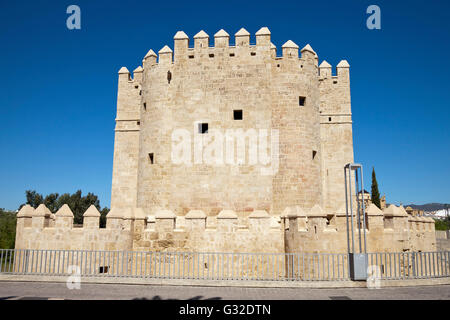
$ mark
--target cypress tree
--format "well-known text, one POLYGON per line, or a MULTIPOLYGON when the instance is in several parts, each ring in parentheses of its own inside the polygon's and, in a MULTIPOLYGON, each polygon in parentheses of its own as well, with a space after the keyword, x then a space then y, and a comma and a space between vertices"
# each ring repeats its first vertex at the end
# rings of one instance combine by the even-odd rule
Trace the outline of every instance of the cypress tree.
POLYGON ((373 167, 372 176, 371 195, 371 199, 373 204, 374 204, 379 208, 381 209, 380 195, 378 187, 378 185, 374 168, 373 167))

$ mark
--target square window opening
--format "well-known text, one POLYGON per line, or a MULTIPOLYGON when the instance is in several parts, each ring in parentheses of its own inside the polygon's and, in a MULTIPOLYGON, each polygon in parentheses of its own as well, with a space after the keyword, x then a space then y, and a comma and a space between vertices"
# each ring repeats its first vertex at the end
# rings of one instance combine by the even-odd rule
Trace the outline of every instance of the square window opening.
POLYGON ((209 54, 209 57, 212 58, 214 57, 214 54, 209 54))
POLYGON ((299 99, 299 106, 305 106, 306 101, 306 97, 300 96, 299 99))
POLYGON ((236 55, 234 53, 229 53, 231 54, 228 56, 233 57, 236 55))
POLYGON ((198 126, 198 132, 201 134, 207 134, 208 132, 208 123, 199 123, 198 126))
POLYGON ((332 120, 331 116, 330 118, 329 116, 329 122, 333 121, 332 120))
POLYGON ((194 59, 194 55, 189 55, 189 59, 194 59))
POLYGON ((100 266, 99 269, 99 273, 108 273, 109 267, 110 266, 100 266))
POLYGON ((233 116, 234 120, 243 120, 243 111, 241 110, 234 110, 233 112, 233 116))
POLYGON ((255 56, 256 54, 256 52, 251 52, 251 56, 255 56))

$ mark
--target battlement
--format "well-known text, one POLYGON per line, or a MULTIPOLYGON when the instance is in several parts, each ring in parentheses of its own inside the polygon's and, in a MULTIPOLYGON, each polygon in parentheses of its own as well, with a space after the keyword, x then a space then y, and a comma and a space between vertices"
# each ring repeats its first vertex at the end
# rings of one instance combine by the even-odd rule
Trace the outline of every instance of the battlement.
MULTIPOLYGON (((248 214, 238 214, 232 210, 221 210, 217 216, 208 216, 201 210, 191 210, 184 216, 176 216, 171 210, 157 209, 148 215, 142 208, 113 208, 107 216, 107 229, 99 229, 100 212, 92 205, 85 213, 82 228, 73 228, 73 214, 68 206, 64 205, 56 214, 52 214, 43 204, 36 209, 26 206, 21 209, 18 215, 17 236, 17 248, 56 249, 84 249, 89 248, 114 250, 120 248, 131 250, 176 250, 247 252, 283 252, 283 242, 289 252, 347 252, 346 227, 346 212, 342 209, 330 214, 317 205, 310 209, 304 209, 299 206, 287 207, 281 216, 272 216, 264 210, 256 210, 248 214)), ((372 204, 367 209, 365 231, 367 235, 368 251, 383 252, 409 250, 434 250, 436 240, 433 219, 409 215, 402 207, 390 206, 382 211, 372 204)), ((355 233, 359 232, 355 221, 355 233)))
MULTIPOLYGON (((251 43, 251 35, 246 29, 242 28, 234 34, 234 45, 230 45, 230 36, 223 28, 213 35, 213 39, 210 44, 210 37, 206 32, 202 30, 193 36, 193 42, 185 32, 179 30, 174 37, 174 50, 171 49, 169 45, 165 45, 157 54, 151 49, 145 56, 143 60, 143 68, 139 70, 137 76, 135 71, 132 78, 126 67, 121 69, 123 77, 128 77, 128 81, 137 82, 142 81, 141 72, 159 65, 167 67, 178 64, 193 63, 209 63, 219 60, 227 60, 231 63, 239 61, 251 62, 250 56, 253 59, 270 59, 278 64, 284 61, 298 61, 301 68, 306 64, 311 63, 318 74, 318 65, 319 57, 309 44, 305 45, 300 51, 299 56, 299 46, 291 40, 289 40, 283 44, 279 53, 276 47, 271 41, 271 32, 267 27, 263 27, 255 33, 255 42, 251 43)), ((343 69, 345 60, 338 65, 337 77, 343 69)), ((324 75, 328 72, 328 68, 323 67, 322 74, 324 75)))

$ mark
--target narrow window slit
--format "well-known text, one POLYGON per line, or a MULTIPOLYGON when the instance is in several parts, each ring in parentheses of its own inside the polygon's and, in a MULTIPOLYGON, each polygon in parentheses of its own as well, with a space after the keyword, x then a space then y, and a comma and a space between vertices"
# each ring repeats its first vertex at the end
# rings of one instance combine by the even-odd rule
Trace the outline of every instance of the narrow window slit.
POLYGON ((150 164, 154 164, 154 154, 153 153, 149 153, 149 158, 150 164))

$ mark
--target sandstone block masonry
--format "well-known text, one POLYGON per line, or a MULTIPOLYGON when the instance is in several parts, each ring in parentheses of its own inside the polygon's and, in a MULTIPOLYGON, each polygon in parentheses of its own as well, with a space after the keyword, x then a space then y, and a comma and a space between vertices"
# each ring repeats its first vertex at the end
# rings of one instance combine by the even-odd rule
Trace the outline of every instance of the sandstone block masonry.
MULTIPOLYGON (((290 39, 282 47, 280 56, 271 41, 271 32, 263 27, 256 34, 256 43, 251 45, 250 34, 244 28, 235 33, 235 44, 230 46, 228 33, 222 29, 214 35, 214 46, 210 46, 209 36, 203 30, 194 36, 193 47, 186 33, 179 31, 174 38, 174 51, 166 45, 157 54, 151 49, 144 58, 143 65, 134 70, 133 78, 124 66, 119 73, 111 206, 105 230, 99 228, 100 215, 94 206, 85 213, 83 228, 73 228, 73 215, 68 206, 64 206, 54 215, 43 205, 35 209, 25 205, 18 214, 16 249, 53 249, 281 253, 301 252, 324 253, 347 253, 346 238, 344 165, 353 162, 353 148, 349 64, 344 60, 337 65, 337 74, 333 75, 332 66, 324 60, 320 65, 317 53, 307 44, 302 50, 290 39), (174 161, 174 143, 179 145, 186 132, 189 139, 181 142, 184 162, 174 161), (239 133, 220 141, 218 133, 228 130, 239 133), (223 162, 222 150, 231 151, 232 156, 223 162), (216 159, 214 163, 205 162, 209 155, 216 159)), ((408 214, 402 207, 391 206, 382 211, 372 204, 367 211, 367 225, 354 228, 366 228, 368 252, 390 252, 435 250, 436 244, 433 219, 408 214)))
MULTIPOLYGON (((174 50, 165 45, 157 54, 151 49, 144 58, 143 65, 134 70, 133 78, 125 67, 119 71, 119 79, 111 207, 115 208, 138 207, 150 212, 160 209, 169 209, 179 216, 184 216, 191 210, 203 210, 208 217, 215 217, 223 210, 233 209, 239 215, 256 210, 266 210, 270 215, 279 216, 286 207, 298 205, 308 210, 317 204, 327 210, 337 210, 345 203, 343 166, 353 161, 353 151, 349 64, 344 60, 337 65, 337 73, 333 76, 332 67, 325 61, 318 65, 318 55, 309 44, 299 51, 299 46, 290 40, 283 45, 280 53, 271 41, 271 33, 268 28, 261 28, 255 35, 256 43, 251 45, 251 34, 242 28, 235 35, 234 45, 230 45, 228 32, 221 30, 214 35, 214 47, 210 42, 209 35, 202 31, 195 35, 191 47, 189 38, 182 30, 174 36, 174 50), (213 130, 242 130, 242 135, 231 141, 233 149, 245 152, 245 160, 239 164, 212 165, 202 161, 208 151, 208 139, 214 140, 213 130), (252 140, 244 134, 260 130, 276 131, 278 139, 275 145, 270 143, 263 149, 272 155, 272 163, 250 163, 249 158, 252 140), (192 133, 192 141, 189 145, 188 165, 173 162, 174 131, 184 129, 192 133), (261 174, 261 169, 275 165, 277 169, 270 175, 261 174), (205 141, 199 150, 194 140, 205 141), (244 147, 239 146, 239 139, 243 139, 244 147), (199 131, 202 125, 206 132, 199 131)), ((226 141, 222 141, 223 150, 228 146, 226 141)))
MULTIPOLYGON (((143 210, 138 208, 120 209, 112 209, 108 215, 106 228, 99 228, 100 214, 93 205, 86 211, 82 228, 73 228, 73 215, 67 204, 54 215, 42 204, 36 210, 27 205, 21 209, 18 215, 16 243, 16 249, 105 250, 109 251, 196 252, 265 253, 347 253, 345 213, 342 209, 330 214, 317 205, 307 211, 298 206, 286 208, 281 216, 275 217, 262 210, 254 211, 245 216, 239 216, 233 210, 223 210, 215 217, 208 217, 202 210, 191 210, 185 217, 177 216, 170 210, 157 210, 154 215, 147 216, 143 210)), ((390 206, 382 211, 372 204, 367 211, 366 227, 368 252, 402 252, 435 251, 436 247, 434 220, 430 218, 408 215, 403 207, 390 206)))

